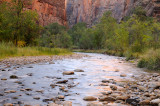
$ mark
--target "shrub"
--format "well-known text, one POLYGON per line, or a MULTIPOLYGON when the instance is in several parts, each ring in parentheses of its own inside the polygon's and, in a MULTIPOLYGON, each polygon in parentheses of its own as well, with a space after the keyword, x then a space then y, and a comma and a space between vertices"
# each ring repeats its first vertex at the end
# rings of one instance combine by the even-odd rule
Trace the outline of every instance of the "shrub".
POLYGON ((155 50, 153 49, 152 49, 148 51, 145 55, 141 57, 140 61, 138 63, 138 67, 142 68, 145 67, 152 70, 160 70, 160 49, 155 50))

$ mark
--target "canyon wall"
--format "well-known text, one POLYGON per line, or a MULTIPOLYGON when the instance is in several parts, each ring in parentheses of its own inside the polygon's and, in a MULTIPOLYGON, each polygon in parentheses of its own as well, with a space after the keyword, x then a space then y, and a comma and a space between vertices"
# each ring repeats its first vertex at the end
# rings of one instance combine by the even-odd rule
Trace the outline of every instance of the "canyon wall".
POLYGON ((152 0, 68 0, 67 5, 66 11, 67 13, 67 20, 69 25, 71 26, 77 23, 78 22, 85 22, 90 26, 96 23, 100 18, 103 14, 103 13, 107 11, 111 11, 112 12, 112 16, 118 20, 116 21, 119 21, 125 16, 129 15, 134 7, 137 6, 142 6, 146 9, 147 13, 147 15, 151 15, 152 11, 153 11, 153 7, 152 0))
POLYGON ((54 23, 56 22, 62 25, 66 25, 67 23, 66 15, 66 11, 65 7, 66 9, 65 2, 67 1, 63 0, 32 0, 32 6, 30 7, 29 8, 36 11, 39 15, 39 23, 44 26, 50 24, 50 23, 54 23))
MULTIPOLYGON (((51 23, 55 23, 56 22, 62 25, 68 26, 71 27, 77 23, 79 22, 83 22, 87 23, 88 26, 91 26, 98 22, 103 13, 107 11, 111 11, 112 12, 112 16, 118 20, 116 21, 118 21, 122 20, 124 16, 129 16, 133 8, 137 6, 141 6, 147 11, 147 15, 150 16, 152 15, 157 17, 158 15, 160 18, 160 0, 30 0, 32 1, 32 5, 28 5, 27 8, 30 9, 37 11, 37 12, 39 15, 39 23, 43 26, 47 25, 51 23)), ((25 2, 27 1, 25 0, 24 0, 25 2)), ((10 0, 6 0, 8 1, 10 0)))

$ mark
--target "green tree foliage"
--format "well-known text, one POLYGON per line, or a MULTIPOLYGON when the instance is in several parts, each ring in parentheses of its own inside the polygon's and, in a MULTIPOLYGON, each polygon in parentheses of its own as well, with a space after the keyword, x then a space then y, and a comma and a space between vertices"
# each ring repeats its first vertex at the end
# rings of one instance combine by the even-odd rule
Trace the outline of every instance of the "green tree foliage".
POLYGON ((73 45, 77 46, 78 48, 80 45, 79 43, 81 38, 83 34, 84 32, 85 34, 86 27, 87 29, 86 23, 78 23, 72 27, 68 32, 72 39, 73 45))
POLYGON ((64 26, 57 24, 59 23, 54 23, 49 25, 43 28, 45 29, 42 31, 42 34, 39 40, 39 42, 40 46, 47 47, 56 47, 65 48, 69 48, 71 45, 71 38, 69 34, 68 35, 67 30, 64 26))
POLYGON ((10 3, 6 2, 2 2, 4 3, 0 4, 0 38, 5 41, 10 41, 14 42, 16 46, 18 45, 18 41, 24 41, 28 45, 34 42, 35 38, 37 38, 39 34, 40 26, 36 23, 38 20, 38 16, 34 11, 28 10, 24 10, 24 5, 25 5, 23 0, 12 0, 10 3))

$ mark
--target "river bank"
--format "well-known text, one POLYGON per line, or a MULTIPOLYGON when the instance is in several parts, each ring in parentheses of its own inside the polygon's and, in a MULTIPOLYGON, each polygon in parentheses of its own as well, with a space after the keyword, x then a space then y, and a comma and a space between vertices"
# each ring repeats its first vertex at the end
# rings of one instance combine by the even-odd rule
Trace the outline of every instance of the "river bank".
POLYGON ((125 62, 124 58, 93 53, 79 53, 74 55, 66 56, 55 56, 51 57, 49 56, 39 57, 39 60, 34 61, 37 58, 29 57, 25 60, 25 57, 19 59, 13 58, 10 61, 10 67, 6 67, 9 65, 9 60, 4 60, 3 63, 4 65, 1 64, 0 79, 0 104, 5 105, 3 104, 11 103, 7 106, 18 105, 35 106, 59 106, 57 105, 64 106, 106 106, 110 105, 112 106, 121 105, 119 106, 134 105, 153 105, 157 106, 160 102, 160 75, 156 73, 148 73, 141 69, 136 67, 131 63, 125 62), (32 63, 30 61, 33 59, 32 63))

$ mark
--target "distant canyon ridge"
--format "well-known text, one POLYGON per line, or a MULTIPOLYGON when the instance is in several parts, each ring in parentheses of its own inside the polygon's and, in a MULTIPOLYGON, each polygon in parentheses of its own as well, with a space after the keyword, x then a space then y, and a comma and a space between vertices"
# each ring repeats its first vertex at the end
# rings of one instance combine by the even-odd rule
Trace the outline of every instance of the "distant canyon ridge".
POLYGON ((56 22, 62 25, 65 25, 71 27, 77 23, 79 22, 83 22, 87 23, 88 26, 92 26, 94 24, 99 21, 100 17, 102 16, 104 12, 108 11, 112 11, 112 16, 118 20, 116 21, 120 21, 125 16, 129 15, 132 9, 137 6, 143 6, 147 13, 146 15, 151 16, 159 16, 160 11, 159 7, 160 1, 158 0, 32 0, 32 5, 31 5, 27 7, 26 8, 34 10, 39 14, 39 23, 43 26, 47 25, 51 23, 55 23, 56 22))

